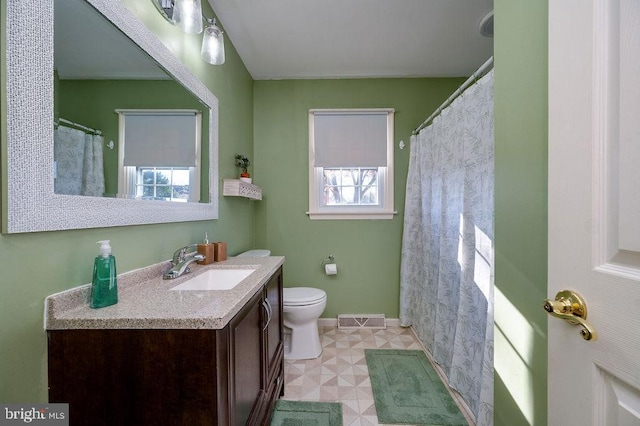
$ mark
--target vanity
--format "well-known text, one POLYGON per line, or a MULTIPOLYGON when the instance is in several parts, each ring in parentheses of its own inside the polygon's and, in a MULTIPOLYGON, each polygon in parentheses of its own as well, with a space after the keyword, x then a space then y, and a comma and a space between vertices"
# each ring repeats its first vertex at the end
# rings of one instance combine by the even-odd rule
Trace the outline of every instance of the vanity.
POLYGON ((275 402, 284 393, 282 291, 283 257, 236 258, 206 266, 195 265, 191 273, 173 280, 163 280, 161 276, 164 264, 126 273, 118 277, 119 303, 102 309, 89 309, 90 284, 47 297, 45 316, 48 344, 49 401, 69 403, 71 424, 117 425, 268 425, 275 402), (215 269, 254 269, 251 273, 229 290, 171 290, 175 287, 183 288, 191 279, 215 269))

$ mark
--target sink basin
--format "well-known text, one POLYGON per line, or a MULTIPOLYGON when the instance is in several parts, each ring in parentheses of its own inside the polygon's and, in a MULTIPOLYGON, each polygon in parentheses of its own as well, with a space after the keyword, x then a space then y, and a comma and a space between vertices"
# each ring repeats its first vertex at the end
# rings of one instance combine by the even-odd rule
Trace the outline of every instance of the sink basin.
POLYGON ((184 282, 170 289, 182 291, 185 290, 228 290, 232 289, 250 275, 256 269, 211 269, 184 282))

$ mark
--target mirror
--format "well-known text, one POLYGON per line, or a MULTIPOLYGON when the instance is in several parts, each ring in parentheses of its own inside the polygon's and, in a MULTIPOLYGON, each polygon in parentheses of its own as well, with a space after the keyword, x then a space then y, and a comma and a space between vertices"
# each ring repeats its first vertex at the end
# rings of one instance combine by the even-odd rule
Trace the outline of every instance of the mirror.
POLYGON ((85 0, 151 57, 164 70, 196 97, 202 104, 206 117, 208 132, 208 203, 171 203, 154 201, 55 194, 53 162, 54 80, 54 1, 25 0, 7 3, 6 73, 7 91, 7 137, 6 156, 7 196, 4 211, 3 232, 14 233, 204 220, 216 219, 218 214, 218 100, 208 88, 183 65, 141 21, 121 3, 110 0, 85 0), (34 31, 34 17, 38 17, 38 30, 34 31))
MULTIPOLYGON (((198 126, 195 150, 201 152, 201 113, 204 107, 200 100, 173 79, 148 55, 84 0, 56 0, 54 18, 54 119, 56 124, 54 132, 54 190, 57 194, 101 196, 125 198, 144 197, 153 194, 157 200, 191 201, 208 201, 208 185, 200 185, 200 180, 207 182, 208 170, 201 171, 202 158, 198 158, 187 168, 170 163, 170 157, 163 161, 162 168, 124 168, 123 140, 124 134, 119 132, 126 122, 118 117, 117 110, 144 110, 148 116, 158 112, 160 126, 171 130, 172 111, 193 111, 199 118, 192 122, 198 126), (133 184, 125 186, 123 176, 132 176, 133 184)), ((138 135, 162 149, 152 149, 139 155, 155 159, 162 152, 182 153, 194 148, 178 130, 167 132, 156 127, 155 137, 138 135)), ((204 135, 208 135, 206 112, 204 135)), ((140 143, 150 145, 142 139, 140 143)))

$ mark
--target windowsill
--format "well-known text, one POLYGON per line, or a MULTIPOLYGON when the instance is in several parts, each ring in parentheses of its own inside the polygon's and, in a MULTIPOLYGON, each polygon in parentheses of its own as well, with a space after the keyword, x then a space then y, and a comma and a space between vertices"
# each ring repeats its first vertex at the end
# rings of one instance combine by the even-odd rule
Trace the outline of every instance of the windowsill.
POLYGON ((398 211, 390 211, 368 212, 359 211, 343 212, 306 212, 311 220, 368 220, 393 219, 397 212, 398 211))

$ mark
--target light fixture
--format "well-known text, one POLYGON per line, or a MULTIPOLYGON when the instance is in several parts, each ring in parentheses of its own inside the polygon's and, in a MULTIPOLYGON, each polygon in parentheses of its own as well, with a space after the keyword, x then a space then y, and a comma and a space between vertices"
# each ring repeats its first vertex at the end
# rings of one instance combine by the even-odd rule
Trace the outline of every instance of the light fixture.
POLYGON ((223 31, 217 26, 215 18, 211 19, 212 20, 207 19, 208 25, 205 29, 202 44, 201 53, 202 59, 211 64, 216 65, 222 65, 225 61, 225 55, 223 31))
POLYGON ((179 26, 184 31, 188 33, 197 34, 201 33, 203 29, 203 18, 200 0, 174 0, 174 4, 172 18, 173 23, 179 26))
POLYGON ((166 20, 178 26, 184 31, 188 33, 199 34, 203 29, 203 20, 207 23, 202 41, 201 54, 203 60, 214 65, 222 65, 225 61, 225 55, 223 31, 217 24, 215 18, 209 19, 203 16, 201 5, 201 0, 151 0, 166 20))

